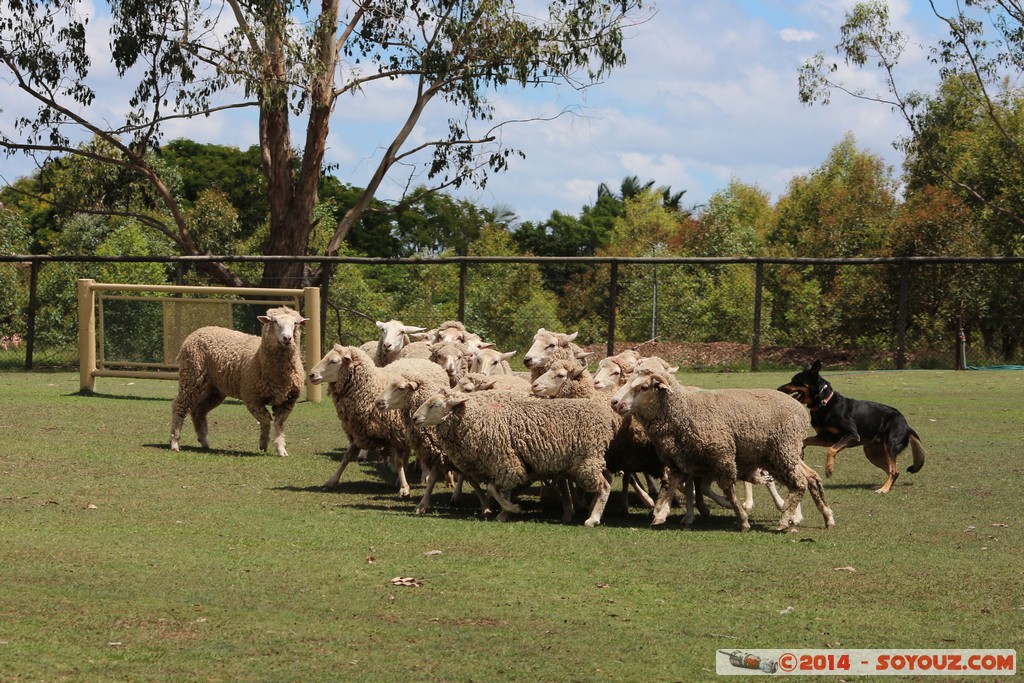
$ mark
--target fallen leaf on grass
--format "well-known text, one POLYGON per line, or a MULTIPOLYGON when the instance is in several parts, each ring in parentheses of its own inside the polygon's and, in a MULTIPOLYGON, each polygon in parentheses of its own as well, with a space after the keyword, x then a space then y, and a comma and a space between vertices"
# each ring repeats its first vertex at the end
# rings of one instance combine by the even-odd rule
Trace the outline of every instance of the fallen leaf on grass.
POLYGON ((412 577, 402 577, 395 577, 389 582, 393 585, 398 586, 421 587, 421 582, 412 577))
POLYGON ((787 606, 787 607, 779 611, 779 614, 783 614, 781 615, 792 613, 795 609, 791 606, 787 606))
POLYGON ((597 584, 596 582, 596 587, 601 588, 609 588, 610 584, 599 582, 597 584))
POLYGON ((443 554, 441 550, 432 550, 425 553, 424 552, 425 556, 434 556, 441 555, 443 554))
POLYGON ((91 503, 87 505, 86 508, 92 510, 98 509, 98 507, 94 504, 91 503))
POLYGON ((1004 528, 1008 528, 1009 525, 1006 523, 994 523, 990 526, 995 527, 1004 528))
POLYGON ((370 556, 366 558, 367 565, 368 564, 374 564, 376 563, 376 559, 374 556, 370 556))
POLYGON ((854 567, 850 566, 846 566, 842 567, 838 567, 834 568, 834 571, 844 571, 848 572, 853 573, 857 571, 854 567))

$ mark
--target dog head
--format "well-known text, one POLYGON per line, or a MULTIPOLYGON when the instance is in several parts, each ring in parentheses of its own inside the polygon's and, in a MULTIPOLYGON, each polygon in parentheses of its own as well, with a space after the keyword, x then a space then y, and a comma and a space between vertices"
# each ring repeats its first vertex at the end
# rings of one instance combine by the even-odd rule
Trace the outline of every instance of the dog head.
POLYGON ((817 359, 813 364, 805 363, 803 369, 792 377, 788 383, 778 387, 778 391, 791 395, 803 404, 810 406, 828 387, 827 383, 820 377, 821 361, 817 359))

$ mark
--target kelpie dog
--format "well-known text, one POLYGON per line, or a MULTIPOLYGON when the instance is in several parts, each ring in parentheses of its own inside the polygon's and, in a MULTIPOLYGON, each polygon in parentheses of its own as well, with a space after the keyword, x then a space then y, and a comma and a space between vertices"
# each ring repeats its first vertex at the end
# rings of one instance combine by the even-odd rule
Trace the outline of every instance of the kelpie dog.
POLYGON ((817 360, 813 365, 808 364, 787 383, 777 389, 793 396, 809 407, 812 426, 817 435, 805 438, 803 445, 828 446, 825 468, 826 477, 832 476, 837 453, 845 448, 862 445, 869 461, 887 473, 889 479, 875 492, 887 494, 899 475, 895 457, 910 444, 912 448, 914 463, 906 469, 913 474, 924 466, 925 453, 919 437, 909 426, 904 416, 895 408, 875 402, 846 398, 835 391, 827 381, 820 377, 821 361, 817 360))

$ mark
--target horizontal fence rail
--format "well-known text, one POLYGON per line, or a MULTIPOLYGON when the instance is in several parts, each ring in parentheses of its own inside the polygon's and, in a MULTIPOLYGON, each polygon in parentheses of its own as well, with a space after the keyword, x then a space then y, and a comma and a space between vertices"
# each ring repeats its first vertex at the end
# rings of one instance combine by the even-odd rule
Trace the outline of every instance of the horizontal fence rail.
MULTIPOLYGON (((607 351, 611 355, 616 340, 617 302, 621 289, 619 278, 622 267, 638 265, 659 266, 721 266, 746 265, 755 267, 756 282, 750 321, 751 370, 758 370, 761 347, 762 292, 766 266, 791 266, 798 267, 821 266, 899 266, 899 287, 894 314, 895 362, 897 369, 905 366, 908 299, 908 284, 912 268, 942 265, 985 265, 1008 266, 1024 264, 1024 257, 930 256, 839 258, 753 256, 713 257, 598 257, 469 256, 388 258, 340 256, 268 256, 234 255, 170 256, 26 255, 0 255, 0 263, 10 263, 30 269, 27 315, 26 369, 32 369, 36 316, 40 304, 36 290, 40 265, 52 263, 111 264, 156 263, 185 265, 207 263, 251 263, 290 262, 314 265, 345 264, 368 266, 424 266, 441 265, 458 266, 458 319, 465 320, 467 291, 466 282, 472 266, 488 264, 581 264, 610 266, 607 290, 609 299, 607 319, 607 351)), ((205 288, 210 293, 240 294, 240 289, 220 286, 205 288)), ((150 291, 174 291, 175 285, 157 286, 141 286, 150 291)), ((324 300, 320 316, 325 316, 328 302, 324 300)))

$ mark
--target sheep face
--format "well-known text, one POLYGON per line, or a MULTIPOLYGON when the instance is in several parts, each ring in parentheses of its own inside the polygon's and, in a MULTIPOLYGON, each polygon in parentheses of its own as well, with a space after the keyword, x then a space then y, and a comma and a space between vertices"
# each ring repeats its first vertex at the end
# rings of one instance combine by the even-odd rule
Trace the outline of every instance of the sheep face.
POLYGON ((483 391, 493 389, 498 379, 486 379, 478 376, 476 377, 467 376, 458 382, 453 388, 463 393, 472 393, 475 391, 483 391))
POLYGON ((464 343, 466 339, 466 333, 464 327, 452 325, 448 323, 437 330, 434 336, 435 343, 464 343))
POLYGON ((535 335, 533 342, 523 360, 525 366, 531 369, 541 366, 544 361, 550 357, 554 349, 558 347, 567 347, 576 337, 578 333, 567 334, 551 332, 541 327, 535 335))
POLYGON ((353 357, 350 350, 340 345, 335 345, 309 372, 310 383, 317 384, 335 382, 339 380, 343 368, 352 362, 353 357))
POLYGON ((404 325, 401 321, 395 320, 391 320, 386 322, 376 321, 376 326, 381 330, 380 339, 380 343, 386 353, 391 354, 396 354, 404 347, 408 340, 406 335, 425 331, 425 328, 404 325))
POLYGON ((279 346, 290 346, 297 341, 300 334, 299 331, 309 319, 300 316, 297 312, 287 307, 268 309, 267 314, 256 317, 263 325, 263 337, 274 339, 279 346))
POLYGON ((490 348, 494 346, 494 342, 484 342, 480 336, 474 333, 466 332, 464 336, 464 344, 469 354, 475 353, 477 350, 485 348, 490 348))
POLYGON ((427 399, 415 412, 412 419, 415 426, 422 427, 440 424, 456 407, 469 399, 469 394, 449 391, 441 391, 427 399))
POLYGON ((515 351, 503 353, 491 348, 482 348, 473 353, 469 371, 479 373, 486 375, 503 374, 503 363, 515 355, 515 351))
POLYGON ((440 343, 434 345, 431 349, 431 355, 430 360, 443 368, 450 379, 453 379, 460 375, 465 365, 465 352, 463 347, 457 343, 440 343))
POLYGON ((649 375, 654 373, 669 374, 674 374, 679 370, 678 366, 670 366, 666 360, 656 356, 641 359, 635 366, 635 373, 638 375, 649 375))
POLYGON ((628 372, 623 366, 618 357, 613 356, 608 358, 602 359, 599 364, 598 369, 594 376, 594 387, 599 390, 603 390, 615 388, 623 385, 626 381, 628 372))
POLYGON ((668 378, 658 373, 648 375, 640 375, 619 389, 611 399, 613 409, 621 415, 628 415, 661 399, 658 392, 674 393, 668 378))
POLYGON ((586 368, 564 361, 554 361, 547 371, 533 382, 531 389, 533 395, 543 398, 553 398, 557 396, 565 382, 578 379, 586 368))
POLYGON ((404 409, 407 405, 410 394, 420 386, 417 382, 403 378, 396 378, 389 381, 384 391, 375 401, 375 407, 379 410, 397 410, 404 409))

